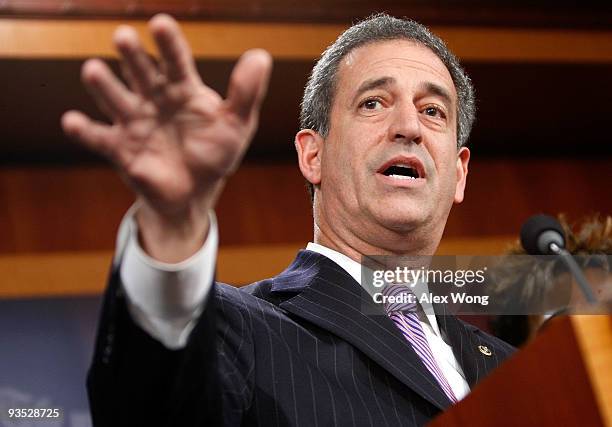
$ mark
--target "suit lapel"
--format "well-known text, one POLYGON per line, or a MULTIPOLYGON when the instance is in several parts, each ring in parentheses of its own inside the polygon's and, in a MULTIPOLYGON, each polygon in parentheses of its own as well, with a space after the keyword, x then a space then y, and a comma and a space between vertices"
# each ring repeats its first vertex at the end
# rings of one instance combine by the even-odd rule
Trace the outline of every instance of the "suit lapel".
POLYGON ((451 403, 438 384, 396 326, 385 314, 381 306, 374 303, 369 295, 349 274, 332 261, 323 256, 310 251, 301 251, 292 265, 274 280, 271 291, 276 294, 297 293, 279 303, 281 308, 314 324, 340 337, 353 345, 381 366, 400 381, 411 388, 440 409, 446 409, 451 403))
POLYGON ((481 335, 477 333, 478 328, 463 322, 454 315, 450 315, 445 312, 445 306, 441 304, 434 307, 440 327, 445 333, 451 347, 457 360, 460 364, 470 388, 472 388, 485 376, 499 365, 500 361, 496 353, 496 349, 486 342, 481 339, 481 335))

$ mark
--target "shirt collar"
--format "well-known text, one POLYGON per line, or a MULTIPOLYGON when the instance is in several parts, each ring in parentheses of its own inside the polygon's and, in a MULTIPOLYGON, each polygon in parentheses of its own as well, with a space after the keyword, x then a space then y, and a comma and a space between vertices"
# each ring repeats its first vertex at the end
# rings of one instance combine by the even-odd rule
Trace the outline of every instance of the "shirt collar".
MULTIPOLYGON (((361 274, 362 270, 360 264, 352 259, 341 253, 329 248, 310 241, 305 249, 322 255, 333 261, 342 268, 362 286, 361 274)), ((436 317, 433 308, 431 304, 423 304, 421 306, 426 317, 425 321, 429 323, 433 331, 436 335, 441 336, 436 317)), ((419 282, 415 287, 416 294, 419 295, 428 292, 428 287, 426 282, 419 282)))

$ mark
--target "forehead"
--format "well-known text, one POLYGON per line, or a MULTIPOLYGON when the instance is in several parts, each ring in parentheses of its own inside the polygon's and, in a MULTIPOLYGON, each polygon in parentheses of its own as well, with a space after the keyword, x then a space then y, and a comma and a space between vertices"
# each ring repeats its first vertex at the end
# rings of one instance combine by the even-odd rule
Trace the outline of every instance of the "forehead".
POLYGON ((337 80, 338 95, 341 91, 349 93, 357 88, 361 82, 381 76, 390 75, 400 81, 407 79, 414 80, 428 80, 447 88, 456 99, 456 90, 451 76, 447 68, 437 56, 428 48, 414 41, 398 39, 400 40, 377 41, 354 49, 343 58, 338 69, 337 80))

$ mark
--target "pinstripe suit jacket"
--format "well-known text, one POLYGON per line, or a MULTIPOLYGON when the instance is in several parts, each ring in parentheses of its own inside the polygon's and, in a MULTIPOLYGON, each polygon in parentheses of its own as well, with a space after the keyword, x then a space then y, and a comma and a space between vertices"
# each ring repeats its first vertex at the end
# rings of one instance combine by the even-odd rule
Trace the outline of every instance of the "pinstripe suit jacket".
MULTIPOLYGON (((185 348, 177 351, 168 350, 133 323, 127 311, 117 272, 113 274, 105 299, 93 363, 88 378, 88 385, 92 415, 96 426, 138 425, 201 426, 411 426, 424 424, 451 404, 446 396, 392 321, 351 276, 330 259, 310 251, 301 251, 294 262, 279 276, 239 289, 217 283, 185 348), (375 310, 381 315, 365 315, 375 310)), ((471 387, 512 354, 513 348, 452 316, 438 315, 439 326, 445 331, 471 387), (493 352, 490 357, 478 352, 478 345, 485 345, 493 352)))

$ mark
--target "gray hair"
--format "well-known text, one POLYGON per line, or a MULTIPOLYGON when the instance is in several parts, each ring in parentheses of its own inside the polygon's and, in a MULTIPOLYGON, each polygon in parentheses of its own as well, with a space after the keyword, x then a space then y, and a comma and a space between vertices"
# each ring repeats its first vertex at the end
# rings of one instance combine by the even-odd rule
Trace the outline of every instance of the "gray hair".
MULTIPOLYGON (((382 12, 371 16, 351 27, 339 36, 337 40, 324 51, 312 71, 306 85, 301 105, 300 122, 301 129, 313 129, 324 137, 328 135, 330 124, 330 115, 335 93, 337 81, 336 77, 340 62, 349 53, 360 46, 379 41, 403 39, 413 41, 427 47, 439 58, 449 71, 458 95, 457 116, 457 147, 459 148, 467 142, 475 117, 475 98, 473 85, 454 54, 450 52, 443 41, 424 26, 412 20, 395 18, 382 12)), ((309 191, 312 197, 312 186, 309 186, 309 191)))

